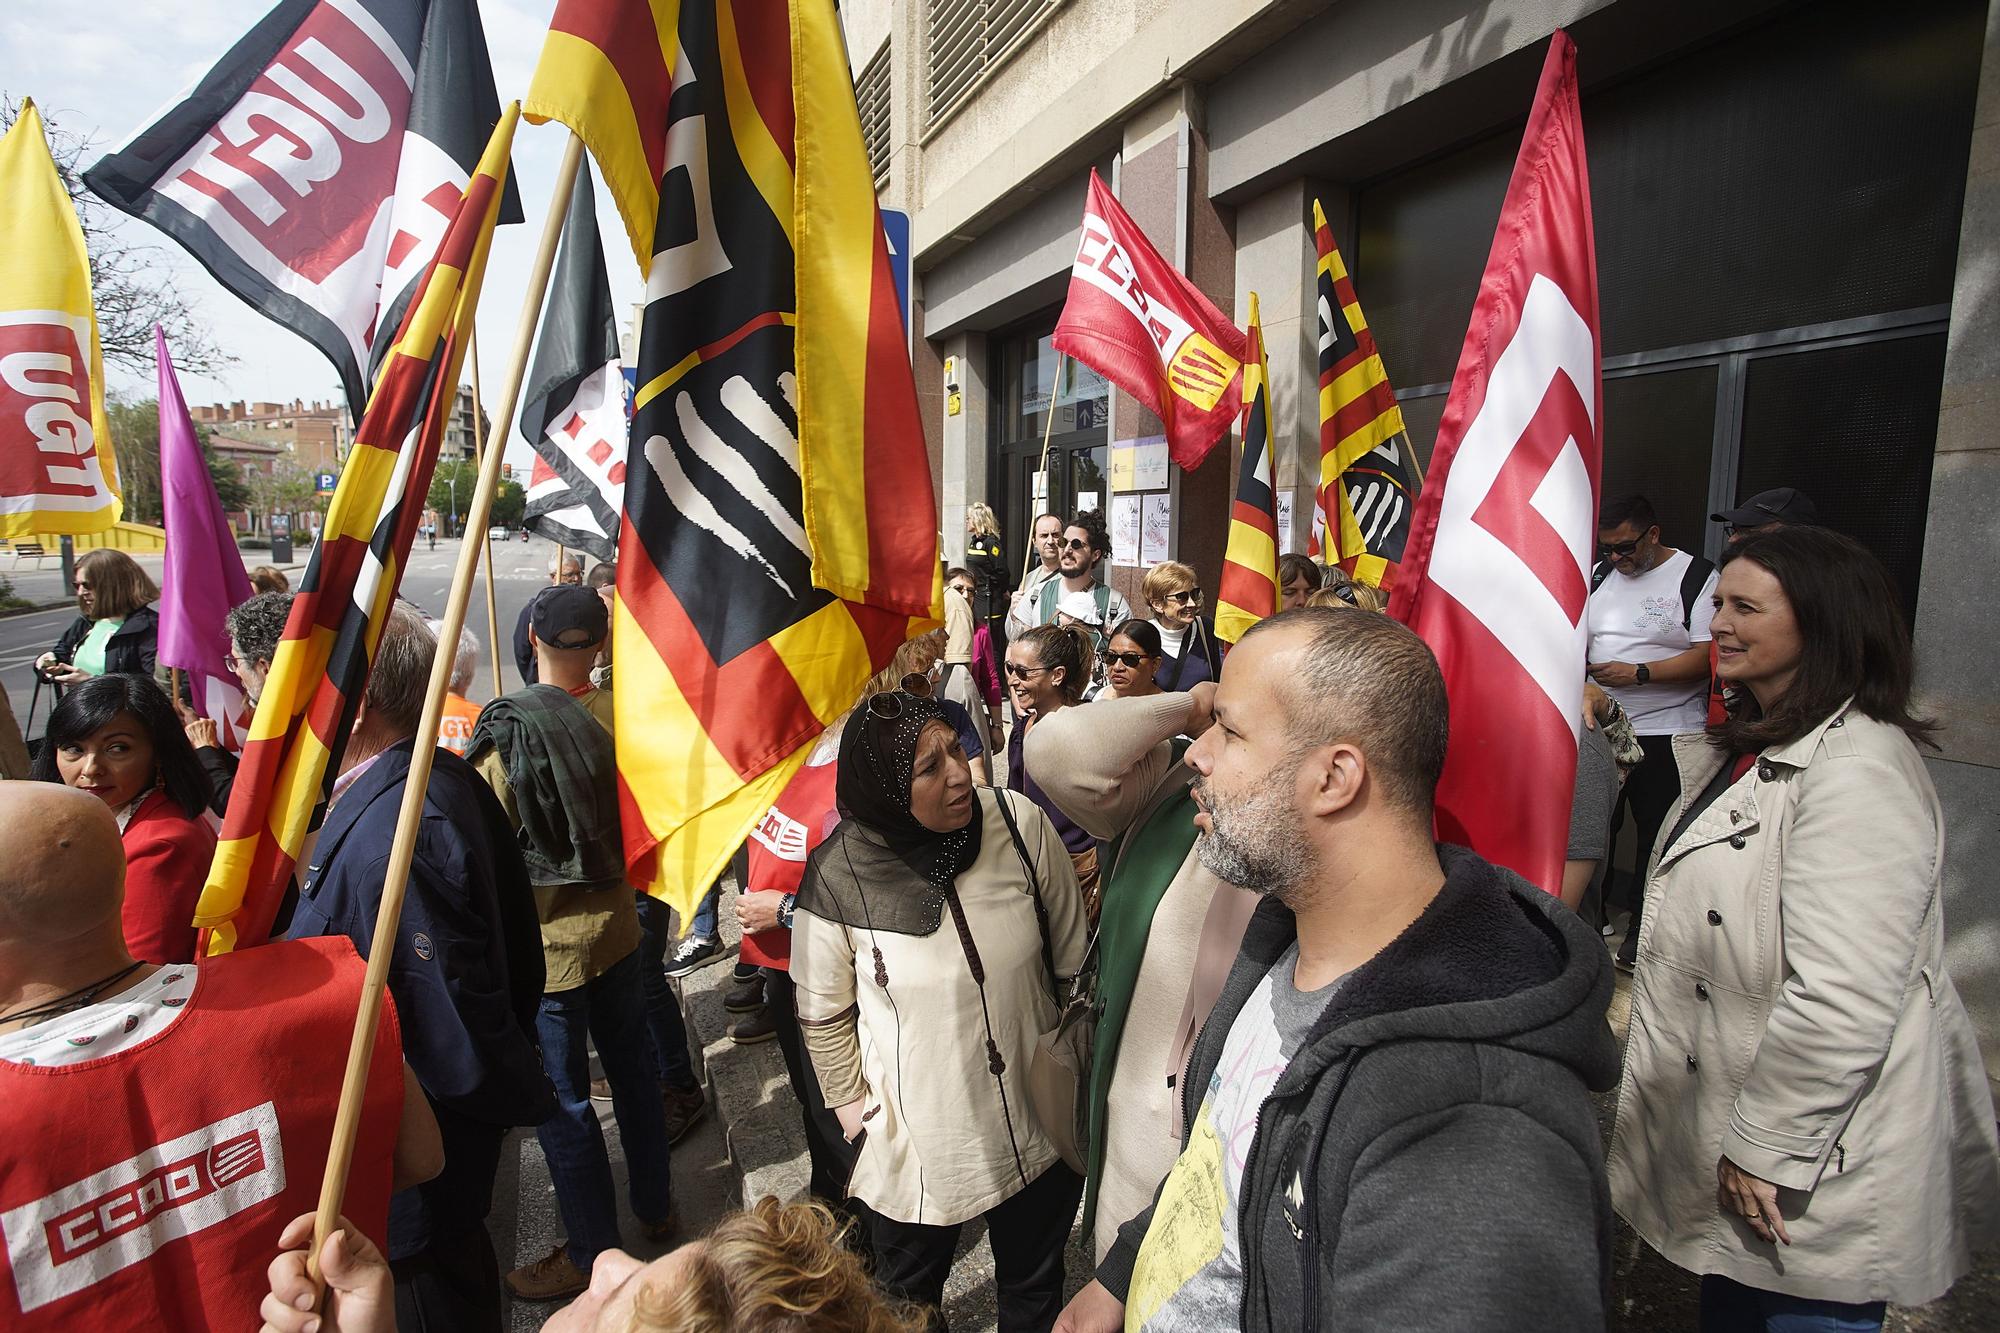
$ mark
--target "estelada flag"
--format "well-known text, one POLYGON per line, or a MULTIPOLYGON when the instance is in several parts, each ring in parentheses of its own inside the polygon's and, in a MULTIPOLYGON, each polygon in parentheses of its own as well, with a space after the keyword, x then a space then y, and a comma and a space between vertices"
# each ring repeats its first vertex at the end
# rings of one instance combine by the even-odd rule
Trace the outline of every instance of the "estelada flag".
POLYGON ((1407 539, 1409 520, 1416 494, 1416 477, 1400 409, 1354 288, 1318 200, 1314 201, 1317 278, 1320 474, 1316 490, 1331 563, 1337 564, 1360 582, 1391 589, 1407 539))
POLYGON ((615 315, 597 223, 590 171, 580 170, 568 208, 560 252, 519 419, 520 428, 536 455, 526 495, 525 528, 563 546, 585 550, 599 560, 615 560, 628 448, 628 410, 615 315))
POLYGON ((423 514, 444 427, 452 407, 500 204, 518 105, 504 112, 385 357, 382 375, 354 439, 259 700, 194 923, 206 932, 204 951, 213 955, 266 940, 314 813, 328 798, 362 698, 381 631, 423 514))
POLYGON ((1247 355, 1246 337, 1187 279, 1161 256, 1093 170, 1067 298, 1053 334, 1052 346, 1095 370, 1139 400, 1163 421, 1171 459, 1185 469, 1195 468, 1217 440, 1225 437, 1248 397, 1241 374, 1247 355))
POLYGON ((654 230, 660 211, 660 183, 668 164, 669 97, 674 93, 678 17, 682 0, 558 0, 522 109, 531 124, 553 120, 572 128, 596 160, 628 233, 634 256, 643 274, 652 258, 654 230))
POLYGON ((0 371, 0 417, 0 536, 11 539, 41 534, 85 534, 106 530, 118 520, 122 509, 104 404, 103 372, 85 237, 48 146, 44 124, 32 99, 23 99, 17 120, 0 142, 0 233, 7 249, 0 263, 0 371))
POLYGON ((1249 294, 1248 354, 1243 364, 1244 396, 1247 404, 1237 486, 1217 597, 1216 635, 1232 644, 1260 620, 1276 614, 1280 599, 1277 540, 1278 532, 1275 496, 1268 365, 1263 348, 1257 294, 1249 294))
POLYGON ((808 753, 813 742, 909 636, 941 618, 936 507, 909 361, 844 51, 831 0, 691 0, 681 6, 667 166, 643 323, 614 622, 616 724, 626 856, 633 878, 687 914, 808 753))
POLYGON ((1600 328, 1589 190, 1573 42, 1559 29, 1553 36, 1450 392, 1389 613, 1415 629, 1437 654, 1449 693, 1452 732, 1435 808, 1438 835, 1509 867, 1552 893, 1560 890, 1573 788, 1587 637, 1584 617, 1594 550, 1601 451, 1600 328))
MULTIPOLYGON (((414 292, 436 251, 500 113, 476 0, 281 0, 178 102, 84 174, 84 181, 99 198, 167 232, 234 295, 319 348, 334 364, 357 420, 414 292)), ((520 222, 521 209, 510 187, 498 220, 520 222)))

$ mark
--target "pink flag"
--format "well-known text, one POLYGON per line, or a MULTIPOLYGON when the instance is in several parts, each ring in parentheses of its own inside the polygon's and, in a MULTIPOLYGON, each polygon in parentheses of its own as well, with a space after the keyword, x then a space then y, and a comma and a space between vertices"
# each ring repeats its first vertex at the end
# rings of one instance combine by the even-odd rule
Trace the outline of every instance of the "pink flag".
POLYGON ((1587 636, 1583 621, 1594 548, 1600 466, 1600 342, 1593 234, 1574 45, 1560 29, 1553 36, 1412 525, 1389 613, 1418 632, 1437 654, 1449 692, 1452 734, 1435 804, 1438 837, 1465 845, 1554 893, 1560 889, 1575 771, 1587 636))
POLYGON ((254 594, 199 443, 171 363, 164 332, 156 325, 161 492, 167 541, 159 611, 158 661, 186 671, 196 713, 216 720, 226 748, 236 749, 246 707, 239 682, 225 663, 231 645, 225 625, 226 612, 254 594))

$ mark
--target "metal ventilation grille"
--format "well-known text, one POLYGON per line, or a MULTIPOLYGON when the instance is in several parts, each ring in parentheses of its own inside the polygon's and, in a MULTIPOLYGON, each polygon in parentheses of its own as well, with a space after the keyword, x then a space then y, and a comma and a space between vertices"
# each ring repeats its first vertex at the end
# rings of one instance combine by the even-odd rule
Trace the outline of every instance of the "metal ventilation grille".
POLYGON ((878 190, 886 186, 890 171, 890 45, 885 42, 879 52, 869 61, 856 80, 855 89, 865 147, 875 186, 878 190))
POLYGON ((964 98, 987 68, 997 63, 1043 14, 1060 0, 927 0, 928 36, 928 124, 935 124, 964 98))

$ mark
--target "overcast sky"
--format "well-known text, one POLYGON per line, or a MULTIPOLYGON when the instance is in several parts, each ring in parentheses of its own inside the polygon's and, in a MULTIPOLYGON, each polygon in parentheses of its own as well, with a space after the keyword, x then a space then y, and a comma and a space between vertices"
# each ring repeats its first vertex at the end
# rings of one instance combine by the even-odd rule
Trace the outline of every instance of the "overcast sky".
MULTIPOLYGON (((57 0, 10 0, 0 4, 0 90, 15 98, 32 95, 49 121, 97 137, 96 153, 114 147, 180 95, 271 7, 271 0, 102 0, 64 4, 57 0)), ((336 400, 341 392, 330 362, 304 340, 259 315, 226 291, 177 245, 138 220, 113 213, 127 242, 158 244, 152 259, 170 270, 236 363, 220 378, 183 375, 188 402, 336 400)), ((558 124, 537 126, 521 121, 511 155, 528 222, 498 229, 489 260, 478 317, 482 388, 489 413, 500 391, 505 350, 511 347, 530 267, 567 132, 558 124)), ((501 103, 524 95, 555 0, 479 0, 501 103)), ((601 179, 596 195, 614 299, 622 321, 644 287, 601 179)), ((110 372, 111 388, 152 396, 152 377, 110 372)), ((525 465, 530 455, 517 430, 510 432, 507 459, 525 465)))

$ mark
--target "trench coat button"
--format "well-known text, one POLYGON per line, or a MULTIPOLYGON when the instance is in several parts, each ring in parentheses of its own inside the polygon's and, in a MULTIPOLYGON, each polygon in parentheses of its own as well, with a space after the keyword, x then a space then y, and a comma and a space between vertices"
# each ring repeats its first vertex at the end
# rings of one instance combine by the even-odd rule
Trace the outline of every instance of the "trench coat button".
POLYGON ((1691 1053, 1686 1056, 1687 1067, 1691 1071, 1698 1069, 1698 1061, 1695 1055, 1691 1053))
POLYGON ((1761 781, 1772 782, 1776 780, 1776 768, 1769 760, 1759 760, 1757 767, 1758 776, 1761 781))
POLYGON ((1729 840, 1731 846, 1735 849, 1742 850, 1747 846, 1747 839, 1744 835, 1739 833, 1731 836, 1729 840))
POLYGON ((1732 809, 1729 813, 1730 822, 1734 825, 1740 823, 1742 819, 1742 811, 1732 809))
POLYGON ((1707 913, 1707 919, 1710 924, 1719 926, 1722 922, 1721 914, 1717 910, 1710 909, 1707 913))
POLYGON ((1709 998, 1709 992, 1705 982, 1698 981, 1695 985, 1695 993, 1697 998, 1704 1001, 1709 998))

